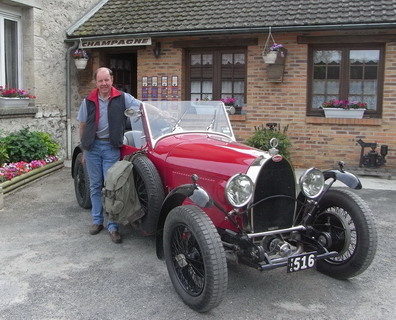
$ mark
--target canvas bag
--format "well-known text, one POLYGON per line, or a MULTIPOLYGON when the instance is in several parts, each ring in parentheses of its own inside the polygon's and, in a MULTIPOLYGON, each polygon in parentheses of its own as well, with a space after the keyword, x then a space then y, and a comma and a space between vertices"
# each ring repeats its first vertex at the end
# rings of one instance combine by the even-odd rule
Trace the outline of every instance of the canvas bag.
POLYGON ((145 213, 142 209, 137 195, 133 177, 132 164, 130 161, 122 160, 116 162, 113 166, 109 168, 106 178, 104 182, 104 187, 102 191, 102 196, 103 208, 108 215, 110 220, 124 224, 131 223, 142 217, 145 213))

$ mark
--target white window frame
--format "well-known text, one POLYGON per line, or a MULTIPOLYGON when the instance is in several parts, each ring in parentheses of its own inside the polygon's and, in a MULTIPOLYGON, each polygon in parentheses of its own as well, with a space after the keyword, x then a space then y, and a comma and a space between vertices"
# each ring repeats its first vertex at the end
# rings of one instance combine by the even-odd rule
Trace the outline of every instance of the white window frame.
POLYGON ((5 72, 5 57, 4 22, 5 19, 17 22, 17 34, 18 38, 17 51, 17 84, 18 88, 23 88, 22 77, 22 30, 22 10, 20 9, 4 5, 0 5, 0 67, 0 85, 2 86, 6 85, 5 80, 6 77, 5 72))

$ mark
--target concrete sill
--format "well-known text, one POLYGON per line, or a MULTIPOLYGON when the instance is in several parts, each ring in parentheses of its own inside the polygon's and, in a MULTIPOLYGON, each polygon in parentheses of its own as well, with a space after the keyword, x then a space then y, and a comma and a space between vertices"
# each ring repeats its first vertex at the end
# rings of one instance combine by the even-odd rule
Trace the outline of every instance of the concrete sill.
POLYGON ((27 107, 0 107, 0 118, 13 118, 30 117, 34 117, 38 111, 38 107, 33 106, 29 106, 27 107))
POLYGON ((314 117, 309 116, 305 118, 305 122, 311 124, 325 124, 346 125, 353 125, 374 126, 381 126, 382 124, 382 119, 374 118, 352 119, 354 118, 334 118, 314 117))
POLYGON ((229 115, 229 118, 231 122, 234 121, 246 121, 246 114, 235 114, 233 115, 229 115))

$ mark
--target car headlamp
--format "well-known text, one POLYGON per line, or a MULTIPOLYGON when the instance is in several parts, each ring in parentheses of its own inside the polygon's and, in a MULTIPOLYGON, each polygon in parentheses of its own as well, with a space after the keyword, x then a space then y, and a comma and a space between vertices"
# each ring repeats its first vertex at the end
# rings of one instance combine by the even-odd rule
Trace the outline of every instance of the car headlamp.
POLYGON ((237 207, 242 207, 246 205, 251 199, 253 194, 253 183, 250 177, 242 173, 238 173, 230 178, 227 183, 225 189, 225 195, 228 201, 232 206, 237 207))
POLYGON ((323 191, 324 185, 324 177, 322 172, 318 169, 314 168, 310 168, 301 176, 299 182, 301 191, 309 198, 315 198, 323 191))

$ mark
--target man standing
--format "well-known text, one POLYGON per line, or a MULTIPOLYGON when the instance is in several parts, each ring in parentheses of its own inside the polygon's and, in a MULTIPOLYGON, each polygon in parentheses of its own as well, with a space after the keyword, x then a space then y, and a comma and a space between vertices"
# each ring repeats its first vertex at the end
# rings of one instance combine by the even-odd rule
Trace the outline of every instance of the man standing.
MULTIPOLYGON (((142 103, 129 94, 119 91, 113 87, 113 77, 112 72, 109 68, 101 67, 95 71, 94 78, 97 88, 92 91, 87 98, 82 101, 77 119, 80 123, 80 137, 83 150, 83 163, 85 162, 90 183, 90 193, 92 205, 92 225, 89 231, 91 235, 98 234, 103 228, 102 196, 101 194, 104 181, 108 170, 114 163, 120 159, 120 148, 123 143, 123 136, 125 128, 126 118, 124 114, 125 109, 132 108, 138 109, 142 103)), ((122 243, 122 238, 118 231, 118 224, 112 221, 108 221, 107 228, 111 238, 114 243, 122 243)))

